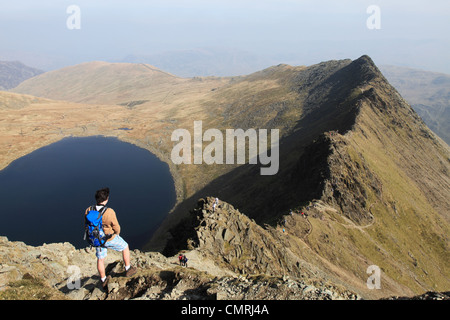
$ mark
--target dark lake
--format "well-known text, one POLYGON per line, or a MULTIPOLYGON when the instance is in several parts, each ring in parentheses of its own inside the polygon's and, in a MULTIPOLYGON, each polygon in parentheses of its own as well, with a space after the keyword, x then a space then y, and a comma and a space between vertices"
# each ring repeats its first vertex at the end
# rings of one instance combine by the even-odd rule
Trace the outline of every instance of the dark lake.
POLYGON ((168 165, 146 150, 114 138, 96 136, 84 138, 67 138, 42 148, 14 161, 6 168, 0 172, 0 236, 7 236, 10 241, 21 241, 33 246, 56 242, 69 242, 78 248, 86 247, 87 243, 83 240, 84 228, 84 213, 86 208, 95 204, 95 191, 104 187, 110 187, 110 197, 107 206, 115 210, 121 229, 121 235, 129 244, 131 250, 139 248, 148 240, 175 203, 175 192, 174 183, 168 165))

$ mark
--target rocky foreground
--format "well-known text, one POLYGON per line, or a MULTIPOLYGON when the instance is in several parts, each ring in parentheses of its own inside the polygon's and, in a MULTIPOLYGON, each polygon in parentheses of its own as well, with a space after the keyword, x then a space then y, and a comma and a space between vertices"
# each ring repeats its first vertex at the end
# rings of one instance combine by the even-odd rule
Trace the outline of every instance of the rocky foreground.
POLYGON ((308 281, 286 277, 277 277, 262 275, 244 276, 236 274, 218 267, 196 250, 185 252, 189 259, 187 267, 179 266, 176 257, 165 257, 158 253, 132 251, 132 263, 139 268, 139 272, 130 278, 123 276, 123 267, 120 254, 109 251, 107 271, 112 277, 107 289, 103 290, 100 285, 96 269, 95 249, 76 249, 68 243, 45 244, 39 247, 28 246, 21 242, 10 242, 3 236, 0 240, 0 299, 61 299, 90 300, 143 299, 161 300, 246 299, 359 299, 357 295, 349 291, 340 289, 321 282, 308 281))
MULTIPOLYGON (((130 299, 143 300, 297 300, 348 300, 363 299, 360 295, 334 283, 314 268, 291 261, 282 247, 269 249, 265 246, 273 242, 269 238, 274 236, 234 209, 231 205, 221 202, 217 207, 213 205, 214 198, 201 199, 197 208, 192 211, 192 223, 196 222, 197 226, 186 224, 186 229, 194 227, 189 234, 180 234, 180 239, 188 239, 188 249, 182 251, 188 258, 187 266, 179 266, 178 253, 167 257, 159 253, 136 250, 132 251, 132 264, 138 267, 138 272, 131 277, 125 277, 123 265, 120 253, 109 250, 107 260, 107 273, 112 277, 106 290, 101 287, 96 267, 95 248, 77 249, 69 243, 59 243, 47 244, 37 247, 29 246, 22 242, 10 241, 5 237, 0 237, 0 299, 15 299, 120 300, 130 299), (292 268, 297 268, 298 272, 293 272, 292 268), (279 260, 285 254, 284 261, 279 260)), ((436 300, 449 299, 449 293, 428 293, 419 299, 432 299, 436 300)), ((390 299, 405 299, 401 297, 394 297, 390 299)))
MULTIPOLYGON (((279 262, 269 263, 270 259, 278 259, 264 253, 264 230, 225 202, 213 210, 210 199, 201 201, 193 216, 199 223, 190 242, 190 250, 182 250, 188 258, 187 266, 179 266, 177 254, 167 257, 159 253, 152 252, 132 251, 132 264, 138 267, 139 271, 130 278, 124 276, 121 254, 110 250, 106 259, 107 271, 112 277, 106 290, 100 287, 96 265, 95 248, 77 249, 69 243, 59 243, 47 244, 37 247, 29 246, 22 242, 9 241, 6 237, 0 237, 0 299, 62 299, 85 300, 145 299, 160 300, 180 300, 231 299, 235 300, 304 299, 322 300, 341 299, 361 299, 359 295, 318 276, 314 277, 299 272, 297 276, 283 274, 279 262)), ((280 254, 272 248, 272 255, 280 254)))

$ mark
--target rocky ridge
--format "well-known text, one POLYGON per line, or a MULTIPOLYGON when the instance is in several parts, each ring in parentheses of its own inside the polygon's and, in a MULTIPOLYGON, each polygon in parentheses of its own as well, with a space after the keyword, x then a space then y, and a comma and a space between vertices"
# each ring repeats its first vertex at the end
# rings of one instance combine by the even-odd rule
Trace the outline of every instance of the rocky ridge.
POLYGON ((269 299, 310 299, 314 300, 349 299, 361 299, 359 295, 331 282, 318 270, 297 259, 286 257, 287 251, 282 248, 268 247, 278 243, 273 234, 259 226, 228 204, 221 201, 213 210, 214 197, 199 200, 199 206, 192 211, 193 219, 200 223, 193 229, 194 238, 187 238, 189 249, 181 251, 189 258, 187 266, 178 266, 177 254, 167 257, 159 253, 132 250, 132 264, 139 268, 139 272, 129 278, 125 277, 120 253, 109 250, 107 260, 107 273, 113 276, 106 290, 100 288, 96 267, 95 251, 93 248, 77 249, 69 243, 56 243, 33 247, 22 242, 10 241, 5 237, 0 237, 0 299, 63 299, 86 300, 148 299, 155 300, 179 300, 228 299, 238 300, 269 299), (280 272, 286 265, 291 272, 280 272))
MULTIPOLYGON (((391 296, 412 296, 428 291, 445 291, 448 287, 448 267, 449 171, 449 147, 435 136, 415 112, 389 83, 369 57, 364 56, 354 61, 330 61, 300 70, 279 66, 251 75, 251 79, 276 75, 293 90, 303 93, 291 101, 292 110, 301 110, 301 116, 293 128, 284 130, 286 134, 280 141, 280 169, 276 176, 268 177, 261 176, 254 166, 242 166, 218 178, 185 202, 193 203, 198 199, 212 194, 236 207, 261 226, 270 225, 267 230, 286 230, 278 233, 269 232, 262 237, 272 244, 264 246, 279 266, 269 266, 295 275, 298 259, 320 268, 328 275, 344 282, 357 291, 376 298, 391 296), (383 289, 369 291, 366 286, 367 268, 372 265, 379 266, 383 273, 383 289), (308 212, 309 216, 306 220, 297 215, 288 215, 291 210, 308 212)), ((245 126, 248 117, 241 116, 253 106, 249 100, 225 109, 231 126, 245 126)), ((188 211, 183 203, 166 221, 166 229, 160 228, 160 237, 153 237, 160 243, 172 217, 175 226, 188 211)), ((249 246, 243 246, 243 252, 228 252, 226 240, 222 252, 245 256, 249 246)), ((288 102, 276 117, 288 114, 288 102)), ((177 238, 177 227, 168 233, 177 238)), ((250 245, 251 251, 256 252, 257 245, 250 245)), ((226 226, 225 236, 232 228, 226 226)))

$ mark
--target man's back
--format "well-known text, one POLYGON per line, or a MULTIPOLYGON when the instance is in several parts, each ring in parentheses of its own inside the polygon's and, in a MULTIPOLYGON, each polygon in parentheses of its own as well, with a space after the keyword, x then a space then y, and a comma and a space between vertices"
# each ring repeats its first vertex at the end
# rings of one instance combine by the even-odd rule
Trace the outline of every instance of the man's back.
MULTIPOLYGON (((106 241, 108 241, 112 240, 115 236, 116 235, 120 234, 120 226, 117 219, 115 211, 111 208, 108 207, 104 213, 103 215, 102 224, 104 232, 107 235, 113 235, 106 241)), ((86 209, 85 216, 89 211, 90 207, 86 209)), ((97 210, 101 210, 101 206, 96 206, 97 210)))

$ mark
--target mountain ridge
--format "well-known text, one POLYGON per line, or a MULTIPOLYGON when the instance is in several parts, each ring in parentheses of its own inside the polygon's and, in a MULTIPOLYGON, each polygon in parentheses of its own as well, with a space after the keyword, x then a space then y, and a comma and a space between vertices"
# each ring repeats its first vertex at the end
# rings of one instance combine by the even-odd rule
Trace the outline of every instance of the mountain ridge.
MULTIPOLYGON (((444 261, 448 251, 447 223, 449 202, 445 199, 450 190, 448 175, 449 170, 448 146, 443 145, 397 92, 389 84, 368 57, 363 57, 355 62, 343 61, 344 67, 337 68, 342 74, 323 79, 328 85, 329 99, 322 99, 322 108, 330 110, 325 114, 334 121, 318 122, 329 126, 318 130, 317 136, 301 148, 306 151, 296 151, 303 131, 293 129, 293 133, 280 142, 280 158, 291 157, 280 164, 280 171, 276 178, 258 176, 255 169, 250 166, 244 166, 219 178, 190 198, 191 204, 205 194, 215 195, 227 202, 232 203, 260 224, 266 222, 279 225, 291 208, 306 210, 307 204, 322 201, 331 208, 327 212, 315 212, 312 249, 343 267, 355 260, 369 261, 368 253, 375 260, 411 286, 423 286, 424 273, 429 283, 435 283, 427 269, 439 265, 435 276, 439 278, 447 273, 444 261), (424 242, 433 241, 433 250, 426 250, 428 258, 422 259, 422 272, 419 268, 414 271, 402 264, 412 259, 416 267, 420 265, 418 255, 424 256, 424 247, 407 245, 415 241, 415 236, 404 230, 396 219, 402 219, 404 224, 422 234, 424 242), (344 69, 357 72, 357 78, 350 79, 355 82, 347 86, 340 81, 348 74, 344 69), (331 249, 332 243, 343 243, 347 249, 342 255, 331 249), (386 257, 392 249, 402 251, 400 262, 386 257), (413 139, 414 149, 408 149, 404 139, 413 139), (346 234, 353 240, 339 240, 338 234, 346 234), (393 177, 402 185, 400 189, 392 184, 393 177), (318 182, 320 186, 314 194, 307 190, 314 189, 318 182), (379 156, 388 153, 395 161, 379 156), (428 173, 428 167, 432 162, 435 169, 428 173), (420 212, 426 212, 426 216, 421 218, 417 220, 420 212), (326 238, 331 247, 323 246, 323 242, 326 238), (302 160, 296 163, 294 151, 302 160), (283 152, 283 143, 291 145, 283 152), (266 202, 262 199, 268 194, 272 195, 266 202), (412 194, 404 193, 403 189, 410 189, 412 194), (341 96, 334 94, 333 89, 341 92, 341 96), (404 206, 399 214, 399 201, 404 206), (426 229, 433 230, 431 234, 423 233, 426 229), (397 270, 405 269, 403 277, 397 270), (416 272, 422 273, 421 280, 417 277, 416 272), (320 222, 322 219, 329 220, 329 224, 320 222), (376 249, 366 246, 372 242, 376 249), (391 234, 383 239, 380 234, 391 234), (397 226, 393 233, 392 224, 397 226), (416 154, 416 149, 424 152, 416 154), (412 198, 418 201, 413 205, 412 198), (429 223, 427 228, 422 221, 429 223)), ((304 118, 322 120, 323 116, 315 115, 316 110, 312 109, 304 118)), ((361 277, 362 271, 354 266, 350 268, 361 277)), ((175 209, 174 216, 167 218, 182 219, 175 209)), ((317 97, 324 94, 313 90, 317 97)), ((295 227, 287 232, 297 233, 295 227)), ((179 212, 186 212, 182 205, 179 212)))

